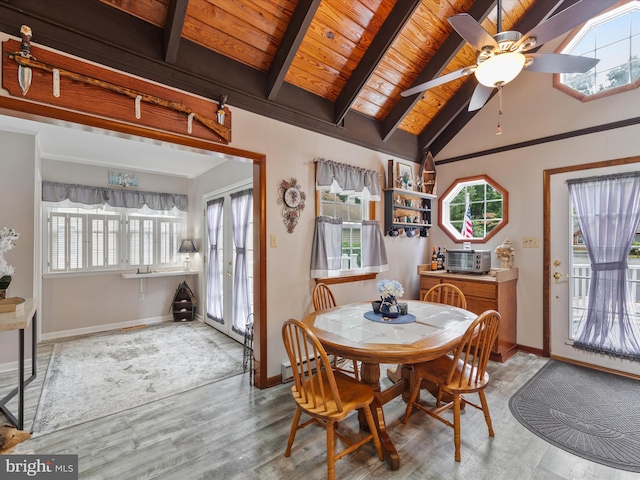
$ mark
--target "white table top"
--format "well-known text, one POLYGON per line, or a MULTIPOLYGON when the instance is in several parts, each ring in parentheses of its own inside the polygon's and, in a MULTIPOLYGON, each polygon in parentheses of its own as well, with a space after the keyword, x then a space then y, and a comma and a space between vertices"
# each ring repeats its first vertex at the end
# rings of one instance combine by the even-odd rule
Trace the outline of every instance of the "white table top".
POLYGON ((457 342, 477 315, 469 311, 447 305, 417 301, 408 301, 408 312, 416 316, 416 321, 411 323, 380 323, 365 318, 364 314, 372 309, 370 302, 351 304, 313 313, 305 317, 303 322, 309 325, 328 351, 364 361, 378 361, 382 363, 413 363, 424 360, 447 351, 457 342))
POLYGON ((10 312, 0 313, 0 331, 7 331, 25 329, 30 325, 38 304, 37 299, 33 298, 25 299, 24 307, 19 308, 16 312, 10 312))

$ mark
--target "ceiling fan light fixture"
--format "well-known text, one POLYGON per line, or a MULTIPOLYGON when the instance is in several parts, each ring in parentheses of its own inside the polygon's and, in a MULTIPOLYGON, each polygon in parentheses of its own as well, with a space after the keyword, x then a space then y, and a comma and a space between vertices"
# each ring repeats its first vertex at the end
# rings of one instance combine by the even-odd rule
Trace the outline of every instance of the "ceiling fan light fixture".
POLYGON ((494 56, 485 61, 479 63, 475 71, 475 75, 478 81, 483 85, 489 87, 495 87, 506 84, 513 80, 523 69, 525 62, 525 56, 518 52, 506 52, 494 56))

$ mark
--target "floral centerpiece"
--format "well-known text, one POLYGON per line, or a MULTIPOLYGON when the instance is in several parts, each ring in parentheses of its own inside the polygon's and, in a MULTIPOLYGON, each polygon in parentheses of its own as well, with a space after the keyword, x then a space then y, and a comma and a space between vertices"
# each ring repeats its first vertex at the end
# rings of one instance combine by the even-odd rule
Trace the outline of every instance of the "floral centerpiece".
POLYGON ((19 239, 19 233, 10 228, 4 227, 0 232, 0 290, 6 290, 11 282, 12 277, 15 273, 14 267, 8 264, 4 257, 5 253, 14 248, 14 244, 13 241, 19 239))
POLYGON ((403 287, 398 281, 385 279, 378 282, 377 284, 377 288, 382 300, 380 307, 380 313, 385 316, 390 317, 396 317, 401 313, 397 302, 397 298, 402 297, 404 293, 403 287))

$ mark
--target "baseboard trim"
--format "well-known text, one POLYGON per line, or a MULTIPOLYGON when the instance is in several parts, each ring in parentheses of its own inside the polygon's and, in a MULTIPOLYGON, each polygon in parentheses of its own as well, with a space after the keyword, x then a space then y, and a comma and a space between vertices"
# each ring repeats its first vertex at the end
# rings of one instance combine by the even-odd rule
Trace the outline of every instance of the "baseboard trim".
POLYGON ((544 357, 548 356, 546 355, 545 355, 542 349, 526 346, 518 344, 517 346, 517 350, 533 354, 537 356, 544 357))
POLYGON ((591 369, 613 374, 636 380, 640 380, 640 375, 634 374, 629 373, 610 368, 598 366, 596 365, 556 355, 551 355, 550 358, 560 361, 591 369))
MULTIPOLYGON (((17 374, 19 367, 19 361, 9 362, 0 364, 0 374, 10 372, 16 372, 17 378, 20 378, 17 374)), ((25 359, 24 369, 27 376, 31 374, 31 370, 32 362, 31 358, 27 358, 29 359, 25 359)))
POLYGON ((171 315, 165 315, 167 316, 153 317, 122 322, 100 325, 69 330, 60 331, 51 333, 42 333, 40 337, 40 341, 54 340, 64 338, 91 334, 96 333, 100 333, 112 330, 137 326, 143 324, 148 325, 174 321, 171 315))

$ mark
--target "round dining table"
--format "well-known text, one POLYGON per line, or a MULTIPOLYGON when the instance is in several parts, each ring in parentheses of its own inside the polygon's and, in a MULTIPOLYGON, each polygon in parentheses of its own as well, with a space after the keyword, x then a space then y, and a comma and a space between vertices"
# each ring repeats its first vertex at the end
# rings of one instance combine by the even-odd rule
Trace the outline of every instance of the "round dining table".
MULTIPOLYGON (((315 312, 304 317, 302 322, 309 326, 329 354, 356 360, 361 362, 360 380, 374 389, 374 401, 371 406, 386 460, 392 470, 397 470, 400 465, 399 455, 387 431, 382 405, 409 390, 409 376, 404 373, 392 387, 382 390, 380 383, 380 364, 412 364, 431 360, 451 352, 477 315, 466 310, 447 305, 418 301, 407 301, 409 314, 393 319, 374 314, 371 302, 355 303, 315 312)), ((366 428, 365 415, 359 415, 361 428, 366 428)))

